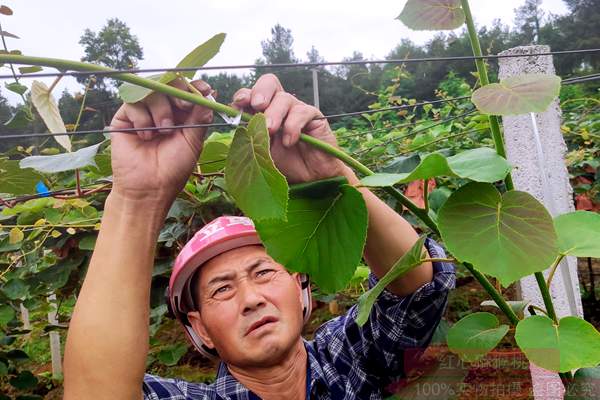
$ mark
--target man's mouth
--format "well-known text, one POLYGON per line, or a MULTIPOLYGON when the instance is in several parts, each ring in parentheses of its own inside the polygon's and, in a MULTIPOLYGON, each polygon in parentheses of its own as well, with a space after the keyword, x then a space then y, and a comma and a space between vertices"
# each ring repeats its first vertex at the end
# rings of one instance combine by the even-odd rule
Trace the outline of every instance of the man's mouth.
POLYGON ((252 324, 247 330, 245 335, 248 335, 255 330, 265 325, 278 321, 278 319, 272 316, 265 316, 260 319, 252 324))

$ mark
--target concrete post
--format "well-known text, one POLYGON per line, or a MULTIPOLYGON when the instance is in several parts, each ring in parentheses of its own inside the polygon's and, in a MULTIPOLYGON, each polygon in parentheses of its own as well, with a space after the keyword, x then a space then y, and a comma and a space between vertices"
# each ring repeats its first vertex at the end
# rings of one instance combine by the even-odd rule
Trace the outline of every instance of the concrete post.
MULTIPOLYGON (((561 114, 558 100, 555 100, 544 113, 502 117, 507 156, 514 167, 513 178, 516 189, 528 192, 544 204, 553 216, 574 211, 572 193, 565 161, 565 155, 567 148, 560 129, 561 121, 561 114)), ((583 316, 577 271, 577 262, 575 257, 567 257, 563 261, 553 279, 550 289, 558 318, 569 315, 583 316)), ((499 58, 499 78, 503 79, 516 75, 531 73, 555 74, 552 56, 527 56, 531 54, 550 52, 549 46, 536 45, 512 48, 499 54, 523 55, 523 57, 499 58)), ((562 399, 562 386, 556 374, 549 374, 538 368, 532 367, 535 399, 562 399), (558 395, 556 388, 561 388, 558 395)), ((543 307, 543 302, 535 278, 531 276, 523 279, 517 284, 517 291, 522 299, 531 301, 535 305, 543 307)), ((547 276, 548 270, 543 274, 547 276)))
MULTIPOLYGON (((51 354, 52 374, 53 378, 59 378, 62 374, 62 363, 61 350, 60 335, 58 331, 50 331, 49 334, 50 346, 51 354)), ((57 314, 58 310, 56 308, 48 313, 48 322, 53 325, 58 325, 57 314)), ((55 294, 50 295, 46 298, 50 304, 57 306, 56 302, 57 298, 55 294)))
POLYGON ((318 76, 318 71, 315 67, 315 69, 312 69, 312 75, 313 95, 313 105, 318 109, 320 109, 319 98, 318 76))

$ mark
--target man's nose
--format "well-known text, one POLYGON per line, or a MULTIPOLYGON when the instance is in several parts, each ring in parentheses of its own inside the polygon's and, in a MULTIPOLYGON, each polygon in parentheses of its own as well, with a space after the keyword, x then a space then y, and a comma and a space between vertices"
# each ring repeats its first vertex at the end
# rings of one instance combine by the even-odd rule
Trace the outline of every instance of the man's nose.
POLYGON ((264 297, 260 290, 260 288, 256 285, 250 282, 246 281, 239 286, 238 292, 241 298, 242 306, 242 311, 243 315, 253 312, 265 306, 266 302, 264 297))

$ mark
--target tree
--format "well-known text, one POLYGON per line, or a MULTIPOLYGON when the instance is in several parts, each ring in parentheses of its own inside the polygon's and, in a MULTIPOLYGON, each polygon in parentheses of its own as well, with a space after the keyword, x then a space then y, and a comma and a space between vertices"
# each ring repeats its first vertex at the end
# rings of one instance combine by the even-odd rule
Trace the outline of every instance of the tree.
MULTIPOLYGON (((108 20, 106 24, 97 33, 89 29, 86 29, 79 42, 84 48, 85 56, 81 58, 83 61, 100 64, 115 69, 125 69, 136 68, 140 60, 143 59, 143 50, 136 36, 132 34, 128 26, 117 18, 113 18, 108 20)), ((102 87, 104 83, 102 79, 98 79, 98 85, 102 87)))
POLYGON ((528 44, 537 43, 541 41, 540 37, 542 21, 545 14, 541 7, 542 3, 542 0, 526 0, 525 4, 515 9, 515 25, 518 32, 523 38, 524 43, 528 44))
POLYGON ((294 56, 293 45, 294 41, 292 35, 291 30, 285 28, 279 24, 276 24, 271 30, 271 38, 264 41, 261 41, 262 53, 265 59, 266 63, 270 64, 283 63, 295 63, 299 60, 294 56))

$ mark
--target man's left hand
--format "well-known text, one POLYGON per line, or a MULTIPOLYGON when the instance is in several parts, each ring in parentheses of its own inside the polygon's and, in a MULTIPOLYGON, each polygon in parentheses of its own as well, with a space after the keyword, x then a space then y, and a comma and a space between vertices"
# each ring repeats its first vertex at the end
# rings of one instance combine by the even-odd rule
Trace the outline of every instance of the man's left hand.
POLYGON ((287 178, 289 183, 301 183, 343 175, 348 176, 350 169, 338 159, 300 140, 300 134, 304 133, 337 147, 337 142, 326 119, 314 119, 324 116, 318 109, 299 100, 291 94, 286 92, 276 76, 272 74, 267 74, 260 77, 252 89, 244 88, 237 91, 232 104, 235 108, 251 113, 264 112, 271 140, 271 154, 276 166, 287 178))

